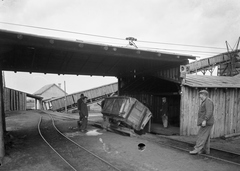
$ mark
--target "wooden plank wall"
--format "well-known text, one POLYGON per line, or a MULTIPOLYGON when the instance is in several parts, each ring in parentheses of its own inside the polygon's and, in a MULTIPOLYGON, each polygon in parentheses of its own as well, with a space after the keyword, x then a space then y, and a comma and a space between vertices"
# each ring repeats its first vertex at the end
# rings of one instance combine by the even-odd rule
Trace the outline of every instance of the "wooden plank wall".
MULTIPOLYGON (((214 124, 211 136, 213 138, 219 137, 233 133, 240 133, 240 89, 232 88, 212 88, 208 89, 209 93, 209 96, 212 100, 214 104, 214 110, 215 124, 214 124)), ((197 115, 200 103, 199 94, 200 89, 188 87, 189 86, 182 86, 181 106, 180 125, 180 135, 196 135, 198 131, 199 127, 197 125, 197 115)))
POLYGON ((179 126, 180 122, 179 115, 180 117, 180 100, 179 96, 173 95, 175 96, 157 96, 145 93, 135 93, 125 92, 125 94, 120 94, 123 95, 135 98, 147 106, 152 113, 153 115, 152 119, 152 123, 158 123, 162 124, 162 119, 160 109, 162 105, 162 97, 166 97, 168 102, 168 109, 169 123, 170 125, 179 126))
POLYGON ((22 92, 7 88, 4 88, 4 107, 5 111, 9 111, 22 110, 26 110, 26 93, 22 92))
POLYGON ((163 70, 156 72, 156 76, 160 78, 165 78, 167 80, 178 82, 180 82, 181 78, 180 77, 180 65, 179 67, 167 69, 165 70, 163 70))

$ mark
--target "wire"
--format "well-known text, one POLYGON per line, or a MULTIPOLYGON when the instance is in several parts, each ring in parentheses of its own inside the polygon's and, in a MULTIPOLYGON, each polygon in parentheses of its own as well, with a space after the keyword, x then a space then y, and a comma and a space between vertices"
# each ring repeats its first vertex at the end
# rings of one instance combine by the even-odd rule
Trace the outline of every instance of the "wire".
POLYGON ((105 38, 113 39, 118 40, 124 40, 126 39, 112 37, 106 36, 96 35, 92 34, 82 33, 72 31, 68 31, 57 29, 46 28, 42 27, 34 26, 19 24, 10 23, 6 22, 1 22, 0 20, 0 23, 5 24, 18 26, 27 27, 41 29, 49 30, 53 31, 62 32, 69 33, 78 34, 90 36, 105 38))
POLYGON ((198 47, 205 48, 220 49, 224 49, 226 48, 212 47, 204 46, 194 45, 182 44, 170 43, 158 42, 144 41, 137 41, 140 42, 146 43, 159 44, 174 45, 183 46, 198 47))
MULTIPOLYGON (((49 30, 53 31, 69 33, 76 34, 84 35, 89 36, 105 38, 117 40, 125 40, 125 39, 113 37, 107 36, 98 35, 85 33, 76 32, 72 31, 68 31, 57 29, 46 28, 42 27, 26 25, 22 24, 17 24, 13 23, 5 22, 0 21, 0 23, 5 24, 18 26, 34 28, 41 29, 49 30)), ((196 45, 183 44, 171 43, 159 42, 149 41, 145 41, 141 40, 137 42, 147 43, 156 44, 160 44, 171 45, 177 46, 181 46, 196 47, 204 48, 221 49, 226 49, 224 48, 216 47, 212 47, 196 45)))
MULTIPOLYGON (((165 50, 178 51, 193 52, 205 53, 212 54, 218 54, 223 52, 215 52, 201 51, 197 51, 184 49, 178 50, 180 49, 170 49, 166 48, 168 49, 164 48, 152 47, 138 46, 139 49, 145 49, 160 50, 165 50)), ((97 41, 94 43, 101 43, 115 45, 125 47, 127 47, 127 45, 122 43, 104 42, 97 41)))
POLYGON ((144 47, 140 47, 143 48, 153 49, 166 50, 178 51, 191 52, 196 52, 207 53, 211 53, 216 54, 221 53, 223 52, 214 52, 200 51, 188 50, 180 49, 182 50, 178 49, 174 49, 162 48, 156 48, 144 47))
MULTIPOLYGON (((190 50, 184 49, 178 50, 180 49, 170 49, 166 48, 168 49, 165 48, 151 47, 138 46, 139 49, 154 50, 165 50, 177 52, 177 51, 190 52, 194 52, 198 54, 215 54, 224 53, 222 52, 216 52, 200 51, 190 50)), ((109 44, 123 47, 127 47, 127 45, 122 43, 105 42, 104 42, 97 41, 94 43, 98 43, 109 44)))

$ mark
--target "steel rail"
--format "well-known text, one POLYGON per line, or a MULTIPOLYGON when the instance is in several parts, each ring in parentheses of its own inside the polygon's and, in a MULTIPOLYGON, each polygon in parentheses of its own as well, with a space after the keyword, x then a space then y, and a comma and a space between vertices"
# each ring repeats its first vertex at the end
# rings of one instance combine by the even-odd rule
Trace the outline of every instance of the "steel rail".
MULTIPOLYGON (((101 161, 103 162, 114 169, 118 171, 122 171, 121 170, 110 163, 97 155, 92 152, 84 147, 80 145, 71 139, 69 138, 65 135, 56 127, 54 118, 53 118, 51 114, 48 113, 49 117, 51 118, 52 124, 57 132, 68 140, 70 141, 78 147, 82 149, 92 155, 97 158, 101 161)), ((56 151, 55 149, 54 151, 56 151)), ((64 160, 65 162, 65 159, 64 160)))
POLYGON ((66 159, 57 152, 48 142, 44 137, 41 132, 40 127, 40 125, 42 121, 42 116, 41 116, 38 123, 38 131, 41 137, 45 142, 58 156, 69 166, 75 171, 77 171, 77 169, 76 169, 67 161, 66 160, 66 159))

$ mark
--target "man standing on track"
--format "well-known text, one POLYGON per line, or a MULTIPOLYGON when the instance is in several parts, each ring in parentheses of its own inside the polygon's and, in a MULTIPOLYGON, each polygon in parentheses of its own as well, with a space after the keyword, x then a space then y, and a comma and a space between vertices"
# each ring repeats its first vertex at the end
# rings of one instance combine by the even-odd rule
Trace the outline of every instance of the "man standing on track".
POLYGON ((211 99, 209 98, 208 97, 208 91, 204 90, 201 90, 199 93, 200 98, 202 102, 199 108, 198 115, 197 125, 200 126, 198 133, 196 144, 193 151, 190 151, 190 154, 202 154, 200 153, 210 154, 210 140, 211 130, 213 126, 214 122, 214 118, 213 113, 214 109, 214 105, 211 99))
POLYGON ((81 105, 83 102, 82 98, 84 97, 84 94, 81 94, 79 100, 78 98, 77 104, 79 112, 79 121, 77 121, 78 127, 80 128, 82 121, 83 116, 81 116, 81 105))
POLYGON ((81 109, 82 123, 80 129, 81 132, 87 132, 88 115, 88 110, 86 102, 87 104, 87 97, 85 96, 83 97, 82 98, 81 109))

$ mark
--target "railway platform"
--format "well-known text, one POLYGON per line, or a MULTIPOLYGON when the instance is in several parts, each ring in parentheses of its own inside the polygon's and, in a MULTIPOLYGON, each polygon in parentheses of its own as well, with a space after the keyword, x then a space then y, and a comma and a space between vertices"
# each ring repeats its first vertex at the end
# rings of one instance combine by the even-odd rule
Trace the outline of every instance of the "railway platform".
MULTIPOLYGON (((157 136, 163 136, 171 140, 174 140, 187 143, 192 145, 193 147, 195 143, 197 137, 195 136, 180 136, 179 133, 179 127, 175 127, 170 125, 168 128, 164 128, 161 124, 152 124, 151 132, 157 136)), ((224 139, 225 138, 215 138, 211 139, 211 148, 216 149, 222 149, 222 150, 231 152, 235 153, 240 154, 240 136, 235 136, 237 137, 232 137, 224 139)))
MULTIPOLYGON (((240 156, 240 137, 236 137, 234 138, 230 138, 226 139, 218 138, 211 139, 211 148, 214 149, 219 149, 230 152, 239 154, 240 156)), ((196 140, 196 136, 174 136, 170 135, 172 136, 165 136, 170 139, 175 140, 182 142, 185 142, 193 145, 194 146, 196 140)))

